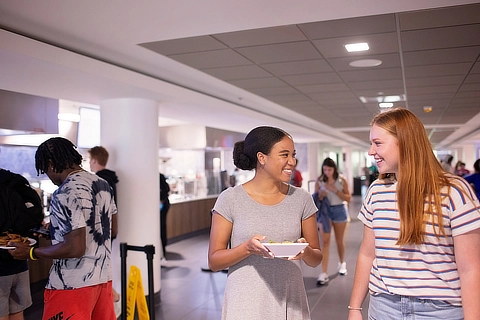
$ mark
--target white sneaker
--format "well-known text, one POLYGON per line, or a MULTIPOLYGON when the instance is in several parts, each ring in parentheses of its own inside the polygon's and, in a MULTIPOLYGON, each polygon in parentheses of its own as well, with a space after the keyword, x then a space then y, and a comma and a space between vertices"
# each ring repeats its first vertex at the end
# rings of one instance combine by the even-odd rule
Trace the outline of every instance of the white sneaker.
POLYGON ((122 310, 121 304, 121 300, 119 297, 119 300, 115 301, 114 302, 114 308, 116 316, 116 318, 119 318, 121 316, 122 310))
POLYGON ((162 266, 166 266, 167 264, 167 259, 164 257, 163 256, 160 260, 160 265, 162 266))
POLYGON ((326 284, 329 280, 328 274, 324 272, 322 272, 317 279, 317 285, 322 285, 326 284))
POLYGON ((338 266, 338 273, 341 275, 346 275, 347 273, 346 262, 342 262, 341 264, 339 261, 338 266))

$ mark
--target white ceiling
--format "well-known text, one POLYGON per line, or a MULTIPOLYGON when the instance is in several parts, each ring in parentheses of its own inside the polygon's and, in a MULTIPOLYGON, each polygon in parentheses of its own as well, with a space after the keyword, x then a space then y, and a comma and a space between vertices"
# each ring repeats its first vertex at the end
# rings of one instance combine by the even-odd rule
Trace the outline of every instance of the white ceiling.
POLYGON ((464 144, 480 143, 480 1, 415 0, 403 1, 303 1, 295 5, 285 0, 241 1, 169 1, 103 2, 93 1, 71 2, 18 0, 0 3, 0 89, 97 104, 106 99, 129 97, 154 99, 160 101, 160 116, 245 133, 255 126, 263 124, 276 125, 288 130, 298 142, 317 141, 339 146, 364 147, 368 145, 368 122, 378 110, 376 103, 362 103, 358 97, 374 98, 380 95, 404 95, 406 100, 395 105, 408 108, 417 114, 425 124, 432 142, 440 148, 448 148, 464 144), (355 41, 367 41, 371 46, 367 53, 348 54, 342 45, 355 41), (380 59, 384 63, 372 68, 351 68, 348 63, 359 58, 380 59), (433 106, 433 112, 423 113, 423 106, 433 106))

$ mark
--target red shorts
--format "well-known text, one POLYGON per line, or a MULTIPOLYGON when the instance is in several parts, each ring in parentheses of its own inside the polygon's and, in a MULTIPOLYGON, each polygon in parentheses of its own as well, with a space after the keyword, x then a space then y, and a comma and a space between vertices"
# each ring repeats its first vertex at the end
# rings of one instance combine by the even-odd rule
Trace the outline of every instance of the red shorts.
POLYGON ((44 294, 44 307, 43 320, 57 319, 100 320, 116 320, 112 292, 112 282, 110 281, 107 283, 77 289, 65 290, 57 290, 45 289, 44 294))

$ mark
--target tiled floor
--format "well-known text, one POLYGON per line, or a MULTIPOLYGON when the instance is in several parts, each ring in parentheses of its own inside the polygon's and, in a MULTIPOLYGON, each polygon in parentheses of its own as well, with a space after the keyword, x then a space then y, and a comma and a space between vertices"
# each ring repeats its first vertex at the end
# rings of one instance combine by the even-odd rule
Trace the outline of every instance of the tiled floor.
MULTIPOLYGON (((173 320, 213 320, 220 319, 224 288, 226 281, 226 274, 222 272, 214 273, 202 271, 207 265, 208 234, 205 233, 167 246, 167 261, 161 271, 161 303, 156 309, 156 319, 173 320)), ((331 243, 329 268, 330 282, 324 286, 316 286, 316 279, 322 267, 313 268, 302 265, 304 279, 313 320, 320 319, 324 320, 339 319, 346 319, 348 315, 348 304, 353 281, 354 270, 357 253, 360 245, 363 226, 356 218, 361 202, 361 196, 354 196, 349 207, 351 219, 346 231, 346 258, 348 273, 345 277, 337 275, 336 270, 338 259, 333 234, 331 243)), ((34 304, 25 314, 25 320, 38 320, 42 309, 41 294, 35 294, 34 299, 34 304)), ((364 310, 364 318, 366 318, 366 310, 364 310)))

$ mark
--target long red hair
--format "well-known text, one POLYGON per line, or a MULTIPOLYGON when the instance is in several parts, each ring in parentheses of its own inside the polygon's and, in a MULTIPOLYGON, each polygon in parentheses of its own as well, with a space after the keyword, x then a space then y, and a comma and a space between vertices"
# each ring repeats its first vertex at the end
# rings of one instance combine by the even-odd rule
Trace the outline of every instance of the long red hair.
POLYGON ((386 173, 379 175, 380 180, 388 176, 396 178, 398 182, 396 194, 400 219, 400 233, 397 245, 412 244, 419 244, 424 242, 426 222, 431 221, 433 226, 438 226, 433 230, 437 236, 445 234, 443 223, 441 203, 442 203, 441 190, 446 186, 450 189, 453 180, 449 179, 433 151, 422 122, 408 109, 397 108, 378 114, 372 120, 371 125, 376 125, 386 130, 398 140, 399 158, 398 178, 392 173, 386 173))

